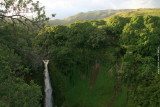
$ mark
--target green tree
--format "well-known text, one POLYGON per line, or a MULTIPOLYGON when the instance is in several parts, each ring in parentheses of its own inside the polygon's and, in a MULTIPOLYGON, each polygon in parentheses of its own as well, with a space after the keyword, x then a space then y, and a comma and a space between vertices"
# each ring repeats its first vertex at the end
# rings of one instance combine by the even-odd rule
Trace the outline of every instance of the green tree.
MULTIPOLYGON (((159 17, 147 16, 138 16, 136 17, 132 17, 130 21, 130 23, 126 24, 120 37, 120 44, 121 46, 125 51, 124 57, 122 59, 121 67, 120 71, 123 75, 123 79, 128 85, 130 91, 135 94, 130 98, 134 98, 136 99, 134 103, 136 106, 140 106, 144 107, 149 106, 150 103, 159 104, 151 101, 149 104, 149 100, 144 100, 147 99, 155 99, 159 100, 160 99, 156 96, 152 97, 148 95, 144 95, 143 92, 142 93, 143 88, 147 90, 150 89, 152 90, 150 83, 150 78, 151 78, 155 77, 157 70, 157 49, 159 45, 160 41, 159 37, 160 33, 158 29, 160 24, 159 21, 159 17), (146 85, 147 86, 142 85, 144 80, 146 85), (143 100, 143 101, 140 100, 144 99, 143 100), (142 97, 143 94, 144 96, 142 97)), ((157 91, 156 89, 155 92, 157 91)))
POLYGON ((36 106, 40 106, 40 101, 42 97, 41 87, 37 85, 32 81, 31 80, 30 84, 26 84, 24 80, 23 79, 23 75, 29 72, 29 69, 24 67, 21 63, 22 62, 20 57, 16 54, 15 54, 13 50, 11 50, 6 46, 0 46, 0 97, 1 95, 0 102, 0 106, 4 107, 8 106, 17 107, 27 107, 31 105, 36 106))

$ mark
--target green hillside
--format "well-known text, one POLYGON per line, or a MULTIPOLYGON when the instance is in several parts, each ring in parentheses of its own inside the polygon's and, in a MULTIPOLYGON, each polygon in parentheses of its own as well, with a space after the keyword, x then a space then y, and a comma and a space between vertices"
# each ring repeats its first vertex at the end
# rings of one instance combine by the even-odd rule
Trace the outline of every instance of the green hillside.
MULTIPOLYGON (((160 8, 154 8, 152 9, 137 9, 125 11, 118 12, 111 16, 112 17, 116 16, 125 17, 131 17, 145 15, 159 16, 160 16, 160 8)), ((103 20, 106 20, 111 17, 108 17, 103 20)))
POLYGON ((76 21, 77 20, 94 20, 103 19, 107 20, 109 18, 113 16, 129 17, 144 15, 160 16, 160 8, 153 8, 151 9, 129 9, 113 10, 105 10, 95 11, 91 11, 84 13, 80 13, 73 16, 71 16, 63 20, 59 20, 59 19, 49 21, 48 25, 64 25, 72 23, 76 21))
POLYGON ((160 14, 160 8, 155 8, 151 9, 136 9, 128 11, 118 12, 114 15, 125 17, 130 17, 142 15, 149 15, 156 16, 160 16, 159 12, 160 14))
POLYGON ((127 9, 123 9, 121 10, 105 10, 95 11, 91 11, 84 13, 82 12, 73 16, 71 16, 63 20, 56 19, 54 20, 49 21, 49 25, 64 25, 72 23, 76 21, 77 20, 94 20, 103 19, 107 17, 111 16, 117 13, 117 12, 121 12, 130 11, 127 9))

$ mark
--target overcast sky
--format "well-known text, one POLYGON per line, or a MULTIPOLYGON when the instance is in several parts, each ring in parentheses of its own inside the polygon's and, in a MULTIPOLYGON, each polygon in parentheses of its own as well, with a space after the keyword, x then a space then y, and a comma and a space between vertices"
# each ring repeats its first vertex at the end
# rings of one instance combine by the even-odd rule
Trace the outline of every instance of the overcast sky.
MULTIPOLYGON (((47 15, 50 17, 52 13, 55 13, 56 15, 57 16, 53 19, 63 19, 76 14, 80 12, 84 12, 98 10, 115 9, 129 9, 146 8, 160 8, 160 0, 38 0, 41 4, 45 6, 47 15)), ((37 0, 33 0, 35 1, 37 0)))

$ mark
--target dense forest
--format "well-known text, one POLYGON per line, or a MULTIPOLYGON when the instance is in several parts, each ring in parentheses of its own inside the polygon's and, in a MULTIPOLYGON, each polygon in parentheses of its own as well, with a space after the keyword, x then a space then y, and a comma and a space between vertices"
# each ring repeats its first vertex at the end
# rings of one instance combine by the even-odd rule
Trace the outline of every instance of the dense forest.
MULTIPOLYGON (((17 15, 19 17, 9 16, 1 10, 0 17, 0 107, 42 107, 44 104, 44 81, 43 71, 44 69, 42 61, 44 59, 50 60, 49 65, 49 71, 51 80, 51 84, 53 89, 54 107, 160 107, 160 81, 157 64, 159 60, 158 48, 160 45, 160 17, 150 15, 126 16, 125 13, 123 17, 119 16, 115 16, 111 17, 106 20, 83 20, 85 21, 78 20, 73 23, 65 25, 57 25, 51 26, 45 25, 46 21, 50 19, 45 16, 43 7, 39 7, 38 2, 34 3, 30 0, 27 2, 19 1, 19 8, 15 11, 21 11, 21 9, 26 9, 26 5, 31 4, 38 16, 33 20, 17 15)), ((7 5, 6 10, 12 9, 14 1, 0 5, 4 6, 7 5)))

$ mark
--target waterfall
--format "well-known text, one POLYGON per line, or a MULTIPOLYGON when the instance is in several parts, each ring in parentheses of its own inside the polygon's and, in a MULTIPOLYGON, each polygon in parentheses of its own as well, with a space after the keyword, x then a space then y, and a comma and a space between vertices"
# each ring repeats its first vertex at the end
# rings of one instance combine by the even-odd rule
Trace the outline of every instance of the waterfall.
POLYGON ((45 88, 45 105, 43 106, 48 107, 53 107, 52 101, 53 103, 52 93, 52 89, 50 80, 48 70, 48 66, 47 66, 49 62, 49 60, 43 60, 45 68, 44 72, 44 76, 45 88))

